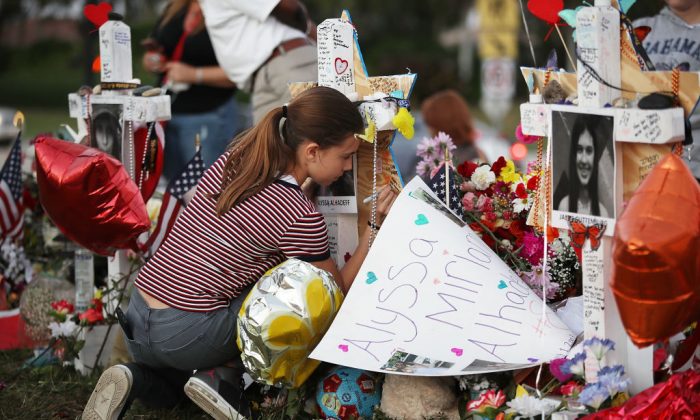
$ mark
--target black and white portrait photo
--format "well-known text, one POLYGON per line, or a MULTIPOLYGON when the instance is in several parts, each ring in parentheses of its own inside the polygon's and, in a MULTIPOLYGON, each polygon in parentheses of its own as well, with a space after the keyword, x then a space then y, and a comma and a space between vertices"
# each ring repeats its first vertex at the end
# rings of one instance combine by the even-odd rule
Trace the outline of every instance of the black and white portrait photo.
POLYGON ((113 156, 120 161, 122 160, 122 126, 123 106, 120 104, 102 104, 96 103, 92 104, 91 127, 91 146, 99 149, 113 156))
POLYGON ((605 115, 605 110, 595 114, 572 111, 563 111, 555 107, 552 111, 551 125, 552 171, 552 198, 553 210, 601 218, 611 219, 615 217, 614 198, 615 176, 615 156, 613 131, 614 121, 612 114, 605 115))

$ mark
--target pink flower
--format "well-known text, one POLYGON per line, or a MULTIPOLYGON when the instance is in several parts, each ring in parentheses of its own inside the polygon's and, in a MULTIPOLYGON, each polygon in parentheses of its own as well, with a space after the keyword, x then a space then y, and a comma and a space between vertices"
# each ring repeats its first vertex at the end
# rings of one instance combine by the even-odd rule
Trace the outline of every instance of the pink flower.
POLYGON ((562 372, 561 367, 563 364, 567 362, 567 358, 558 358, 550 361, 549 366, 550 371, 555 378, 560 382, 563 383, 570 379, 573 375, 569 373, 569 374, 562 372))
POLYGON ((528 261, 531 265, 535 265, 539 264, 542 259, 544 255, 544 243, 543 238, 538 236, 534 233, 530 231, 526 231, 523 237, 523 248, 519 254, 528 261))
POLYGON ((473 182, 469 181, 465 182, 463 182, 460 186, 460 190, 463 192, 474 192, 476 191, 476 187, 473 182))
POLYGON ((493 390, 489 390, 484 393, 480 395, 478 399, 470 401, 467 406, 467 410, 470 411, 479 412, 483 413, 487 408, 491 408, 496 409, 502 406, 505 402, 505 394, 500 389, 496 392, 493 390))
POLYGON ((472 192, 468 192, 463 196, 462 200, 462 204, 465 210, 469 211, 473 211, 475 208, 475 201, 476 197, 472 192))
POLYGON ((549 270, 545 273, 541 265, 539 266, 533 267, 532 271, 524 272, 520 274, 521 279, 527 284, 528 284, 534 293, 543 300, 542 291, 544 281, 545 293, 545 297, 548 299, 553 299, 557 294, 559 290, 559 285, 553 282, 549 270))
POLYGON ((540 137, 537 136, 527 135, 522 132, 522 125, 518 124, 515 131, 515 136, 517 140, 525 144, 530 144, 535 142, 539 140, 540 137))
POLYGON ((476 203, 476 209, 482 212, 492 212, 493 210, 493 200, 487 196, 485 195, 480 195, 476 203))

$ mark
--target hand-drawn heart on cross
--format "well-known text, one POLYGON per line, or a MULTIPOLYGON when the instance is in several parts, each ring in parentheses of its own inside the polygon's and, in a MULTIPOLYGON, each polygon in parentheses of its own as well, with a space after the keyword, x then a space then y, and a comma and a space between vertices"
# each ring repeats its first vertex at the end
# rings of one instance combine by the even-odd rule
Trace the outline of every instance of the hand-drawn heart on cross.
POLYGON ((86 18, 98 28, 103 24, 108 21, 108 15, 112 10, 112 4, 105 2, 103 2, 96 5, 92 4, 88 4, 83 8, 83 12, 86 18))
POLYGON ((349 65, 348 61, 337 57, 335 60, 335 70, 338 75, 342 74, 348 69, 349 65))

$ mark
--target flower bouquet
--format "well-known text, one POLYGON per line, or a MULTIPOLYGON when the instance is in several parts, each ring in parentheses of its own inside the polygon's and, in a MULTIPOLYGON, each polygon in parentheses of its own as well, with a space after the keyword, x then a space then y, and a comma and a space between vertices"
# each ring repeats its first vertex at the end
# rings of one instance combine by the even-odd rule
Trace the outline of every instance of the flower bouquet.
POLYGON ((79 354, 85 344, 85 332, 90 329, 105 322, 105 317, 103 313, 103 291, 98 289, 88 308, 82 312, 76 312, 74 305, 66 300, 55 301, 50 304, 52 309, 48 312, 52 319, 48 326, 51 333, 51 340, 55 356, 65 364, 72 364, 75 358, 79 358, 79 354))
POLYGON ((614 350, 614 341, 607 339, 600 339, 595 337, 583 342, 583 351, 577 354, 570 359, 555 359, 550 364, 550 371, 554 377, 552 393, 561 395, 564 399, 568 409, 590 412, 595 412, 603 408, 619 406, 629 399, 627 391, 630 380, 625 377, 624 367, 620 365, 608 365, 605 361, 605 356, 610 350, 614 350), (588 369, 596 368, 595 380, 586 382, 586 358, 593 362, 589 364, 588 369))
MULTIPOLYGON (((578 257, 570 242, 567 232, 547 227, 547 254, 545 259, 545 237, 537 228, 526 224, 531 211, 537 211, 534 206, 540 185, 541 170, 535 165, 528 165, 527 172, 521 173, 512 161, 500 156, 493 164, 480 164, 468 161, 460 163, 453 175, 460 191, 464 220, 482 239, 491 248, 542 298, 544 294, 549 303, 576 294, 581 269, 578 257)), ((455 148, 449 136, 440 132, 436 137, 424 139, 418 146, 418 155, 423 159, 417 166, 417 173, 425 177, 436 175, 445 159, 455 148)))

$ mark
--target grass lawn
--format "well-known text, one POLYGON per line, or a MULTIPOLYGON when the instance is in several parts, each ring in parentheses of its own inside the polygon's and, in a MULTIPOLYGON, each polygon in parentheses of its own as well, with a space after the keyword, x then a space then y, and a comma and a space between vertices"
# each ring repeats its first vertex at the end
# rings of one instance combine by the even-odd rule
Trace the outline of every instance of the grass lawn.
POLYGON ((31 107, 21 107, 17 108, 25 115, 25 126, 22 136, 24 140, 34 138, 37 134, 44 133, 56 133, 60 128, 62 124, 67 124, 77 130, 77 125, 76 120, 70 117, 68 112, 67 95, 65 108, 49 108, 43 107, 39 108, 31 107))
MULTIPOLYGON (((71 368, 54 365, 21 370, 22 364, 32 356, 32 352, 28 350, 14 350, 10 351, 0 351, 0 419, 78 419, 88 399, 100 374, 82 376, 71 368)), ((150 410, 136 402, 127 413, 124 419, 209 419, 211 418, 188 400, 183 406, 170 410, 150 410)))

